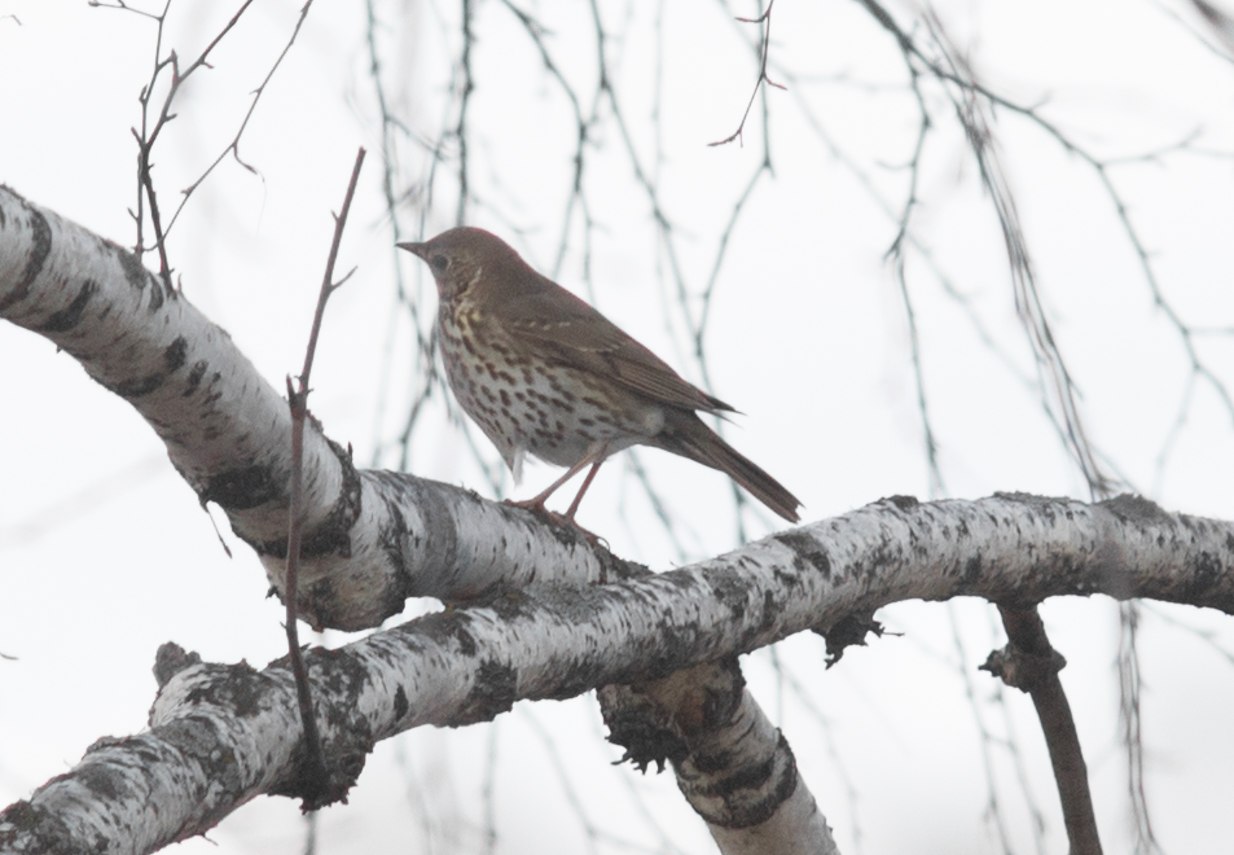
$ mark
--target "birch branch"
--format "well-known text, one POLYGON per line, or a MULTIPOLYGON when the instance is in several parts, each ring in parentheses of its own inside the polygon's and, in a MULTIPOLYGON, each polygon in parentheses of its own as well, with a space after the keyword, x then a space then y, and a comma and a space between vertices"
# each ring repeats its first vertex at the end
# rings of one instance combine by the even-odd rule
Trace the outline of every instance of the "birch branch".
MULTIPOLYGON (((1234 612, 1234 523, 1166 513, 1143 499, 1123 497, 1097 504, 1010 494, 974 501, 917 502, 908 498, 887 499, 846 515, 803 527, 686 568, 611 585, 547 584, 505 593, 488 604, 429 615, 335 650, 313 650, 307 655, 328 762, 355 776, 371 743, 421 725, 458 726, 491 719, 519 700, 573 697, 594 687, 655 679, 687 667, 753 650, 806 629, 824 634, 898 600, 976 596, 1021 607, 1054 596, 1104 594, 1117 598, 1146 597, 1234 612)), ((300 738, 294 688, 286 666, 277 662, 260 673, 249 667, 179 663, 163 670, 164 684, 153 707, 148 732, 96 745, 76 768, 0 813, 0 851, 71 851, 146 852, 204 830, 245 802, 263 793, 295 794, 300 738), (63 841, 65 850, 36 849, 30 840, 63 841)))
POLYGON ((665 759, 671 761, 680 791, 704 822, 723 855, 839 855, 832 833, 799 771, 793 752, 780 730, 770 722, 746 687, 736 658, 727 658, 682 670, 638 686, 610 685, 597 690, 610 740, 627 748, 625 757, 643 771, 653 762, 661 768, 665 759))
MULTIPOLYGON (((172 463, 204 503, 214 501, 226 514, 234 532, 256 551, 275 590, 283 590, 289 497, 291 424, 287 403, 221 329, 124 249, 0 186, 0 317, 42 335, 79 361, 91 377, 136 408, 165 443, 172 463)), ((355 469, 349 452, 312 425, 304 437, 304 526, 298 605, 300 616, 315 628, 365 629, 401 611, 408 596, 431 596, 452 601, 472 599, 500 587, 561 578, 597 580, 618 567, 615 559, 567 532, 550 530, 531 514, 481 499, 471 492, 402 473, 355 469)))

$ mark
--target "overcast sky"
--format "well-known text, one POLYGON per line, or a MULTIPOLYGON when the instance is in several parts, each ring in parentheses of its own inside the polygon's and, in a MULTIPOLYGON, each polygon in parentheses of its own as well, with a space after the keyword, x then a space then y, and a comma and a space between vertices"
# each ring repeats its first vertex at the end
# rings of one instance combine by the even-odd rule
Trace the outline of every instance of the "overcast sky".
MULTIPOLYGON (((970 498, 1011 490, 1089 498, 1087 484, 1043 410, 1035 363, 1015 308, 1004 244, 971 154, 937 85, 923 92, 936 121, 923 151, 905 269, 943 485, 931 486, 904 296, 888 251, 907 196, 919 118, 898 48, 857 3, 779 2, 774 9, 771 76, 789 87, 766 97, 772 171, 763 174, 763 100, 756 102, 742 145, 707 146, 736 129, 758 71, 747 26, 719 5, 603 4, 621 123, 603 98, 587 152, 584 196, 569 207, 576 133, 572 107, 514 15, 500 3, 475 4, 468 222, 494 230, 673 364, 742 411, 725 435, 803 499, 807 523, 895 494, 970 498), (713 273, 733 206, 757 174, 753 191, 713 273), (672 238, 659 235, 643 180, 653 183, 672 238), (690 330, 707 309, 701 361, 690 330)), ((1108 470, 1171 510, 1234 518, 1234 417, 1215 387, 1196 377, 1175 317, 1190 329, 1200 364, 1234 387, 1234 305, 1229 246, 1234 230, 1234 69, 1180 3, 940 3, 940 20, 987 85, 1034 114, 999 108, 992 124, 1053 331, 1079 390, 1083 421, 1108 470), (1151 261, 1151 279, 1126 228, 1129 222, 1151 261)), ((238 148, 251 173, 227 156, 187 204, 167 243, 184 295, 228 331, 272 384, 298 369, 333 224, 357 147, 370 151, 340 264, 357 272, 332 301, 314 378, 313 411, 362 464, 397 465, 399 435, 424 370, 411 317, 430 323, 436 297, 417 262, 391 246, 456 224, 458 143, 441 135, 457 123, 458 10, 452 5, 375 2, 385 96, 402 130, 390 155, 399 216, 391 222, 382 194, 382 136, 361 4, 317 3, 261 99, 238 148)), ((74 764, 94 738, 139 731, 156 688, 150 673, 156 646, 170 639, 210 660, 262 664, 282 653, 281 612, 253 555, 171 470, 160 442, 136 414, 40 336, 0 323, 0 654, 0 751, 0 803, 7 804, 74 764)), ((878 615, 894 632, 824 673, 820 639, 798 638, 744 660, 752 688, 785 732, 844 852, 999 852, 985 812, 990 765, 1013 852, 1035 852, 1024 778, 1045 821, 1049 852, 1065 845, 1040 741, 1025 698, 994 704, 995 685, 975 668, 1000 641, 989 606, 970 603, 895 606, 878 615), (1018 756, 1001 744, 1010 731, 1020 738, 1018 756)), ((490 785, 502 851, 630 851, 706 851, 706 838, 666 777, 644 778, 613 762, 593 700, 520 706, 493 726, 415 734, 379 747, 350 801, 322 813, 319 852, 481 851, 482 794, 490 785)), ((135 14, 64 0, 0 0, 0 183, 104 236, 132 246, 138 94, 151 77, 155 24, 135 14)), ((1220 616, 1150 605, 1141 636, 1150 805, 1165 850, 1203 855, 1229 848, 1217 820, 1234 796, 1228 767, 1234 633, 1220 616)), ((737 510, 724 476, 656 451, 637 456, 675 523, 665 528, 627 457, 606 465, 579 514, 620 555, 663 569, 737 546, 739 513, 749 538, 781 526, 759 509, 737 510)), ((154 160, 165 210, 226 146, 295 24, 300 3, 274 2, 250 10, 186 87, 154 160)), ((1044 608, 1084 740, 1107 851, 1129 851, 1123 753, 1118 740, 1115 605, 1074 599, 1044 608)), ((436 391, 410 441, 409 471, 494 493, 532 496, 557 470, 533 465, 515 488, 479 432, 457 424, 436 391)), ((293 802, 262 798, 176 853, 296 852, 303 834, 293 802)), ((591 114, 597 76, 593 27, 586 4, 531 3, 557 67, 591 114)), ((175 0, 163 44, 193 58, 239 5, 175 0)), ((888 7, 907 28, 915 14, 908 4, 888 7)))

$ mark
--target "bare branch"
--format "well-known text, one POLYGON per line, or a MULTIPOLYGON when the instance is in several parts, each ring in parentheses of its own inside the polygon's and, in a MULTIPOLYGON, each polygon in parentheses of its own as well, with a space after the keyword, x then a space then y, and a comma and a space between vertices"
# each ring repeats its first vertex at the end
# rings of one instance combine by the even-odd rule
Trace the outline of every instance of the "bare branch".
POLYGON ((249 106, 231 141, 189 186, 181 190, 181 198, 168 220, 164 223, 153 176, 153 153, 160 136, 177 114, 173 112, 181 86, 199 70, 211 68, 210 56, 222 41, 233 31, 254 1, 245 0, 229 20, 193 60, 184 66, 174 49, 164 56, 163 49, 167 19, 173 0, 167 0, 159 14, 142 12, 122 3, 110 7, 136 12, 156 22, 156 33, 152 71, 139 96, 141 111, 140 127, 132 130, 138 146, 138 191, 137 206, 133 214, 137 227, 136 253, 140 256, 151 248, 157 250, 160 260, 160 274, 168 287, 172 287, 171 275, 173 270, 167 253, 166 240, 193 193, 229 155, 247 171, 255 173, 256 169, 241 157, 239 148, 242 137, 269 83, 282 63, 299 33, 314 0, 306 0, 290 36, 263 79, 253 92, 249 106), (156 108, 153 101, 156 90, 165 77, 165 72, 170 74, 165 95, 156 108), (147 217, 154 233, 153 245, 148 248, 142 235, 147 217))
POLYGON ((769 0, 768 5, 761 15, 756 18, 737 17, 737 20, 743 23, 760 24, 762 29, 759 75, 737 128, 734 132, 727 137, 707 144, 714 147, 727 144, 734 141, 743 142, 743 134, 745 125, 755 101, 765 85, 781 89, 788 88, 782 84, 774 81, 768 76, 768 65, 772 12, 775 0, 769 0))
MULTIPOLYGON (((373 742, 421 725, 460 725, 490 720, 519 699, 566 698, 602 685, 644 682, 690 666, 753 650, 804 630, 826 632, 850 615, 866 615, 894 601, 979 596, 997 601, 1037 602, 1050 596, 1099 593, 1193 603, 1234 614, 1234 523, 1170 514, 1135 496, 1096 504, 1005 494, 975 502, 918 503, 902 497, 797 530, 698 565, 608 585, 538 585, 505 594, 486 606, 466 607, 427 616, 331 651, 312 650, 307 658, 322 693, 315 700, 328 754, 354 781, 373 742)), ((205 830, 244 802, 265 791, 297 796, 297 749, 301 742, 293 681, 286 666, 277 663, 259 674, 247 666, 198 665, 190 655, 163 652, 172 662, 159 670, 162 687, 151 713, 151 730, 130 739, 99 741, 76 769, 58 777, 0 815, 0 845, 20 849, 25 836, 53 832, 65 838, 61 851, 80 851, 99 844, 101 834, 128 834, 134 809, 145 818, 140 852, 205 830), (190 737, 194 751, 178 749, 190 737)))
POLYGON ((302 369, 296 385, 287 377, 288 401, 291 419, 291 462, 289 486, 287 556, 284 581, 285 623, 289 659, 295 679, 301 724, 304 729, 306 758, 300 779, 305 792, 304 810, 314 810, 344 798, 346 793, 339 780, 326 765, 314 715, 310 682, 298 639, 299 563, 303 529, 303 469, 305 425, 309 415, 307 406, 313 362, 329 296, 343 283, 334 281, 334 270, 344 230, 365 156, 365 149, 359 148, 342 206, 335 218, 335 227, 306 349, 302 369))
POLYGON ((1070 706, 1058 675, 1067 662, 1051 645, 1036 608, 1024 609, 1000 606, 999 611, 1008 636, 1008 647, 992 654, 982 667, 1008 684, 1029 694, 1039 717, 1054 771, 1072 855, 1100 855, 1102 849, 1098 835, 1086 767, 1070 706))

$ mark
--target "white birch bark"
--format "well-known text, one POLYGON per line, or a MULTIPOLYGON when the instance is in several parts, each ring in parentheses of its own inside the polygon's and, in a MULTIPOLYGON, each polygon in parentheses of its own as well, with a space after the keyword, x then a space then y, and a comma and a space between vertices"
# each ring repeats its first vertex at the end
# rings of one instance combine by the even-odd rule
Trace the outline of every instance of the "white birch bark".
POLYGON ((795 758, 783 734, 769 721, 747 690, 736 659, 730 658, 676 671, 667 677, 633 686, 609 685, 598 692, 611 740, 626 747, 626 758, 642 769, 667 758, 672 764, 681 793, 705 823, 723 855, 831 855, 839 852, 825 819, 800 774, 795 758))
MULTIPOLYGON (((227 333, 204 316, 179 292, 166 287, 128 251, 26 200, 0 184, 0 317, 40 334, 80 361, 89 375, 137 409, 167 445, 171 462, 204 502, 215 502, 227 515, 234 532, 256 550, 274 587, 280 590, 285 563, 291 421, 286 400, 234 345, 227 333)), ((549 530, 528 513, 478 499, 474 493, 401 473, 355 469, 346 451, 310 423, 304 440, 305 530, 299 581, 299 615, 316 629, 364 630, 401 611, 408 596, 432 596, 451 601, 471 599, 501 585, 518 586, 554 578, 599 579, 609 556, 569 533, 549 530)))
MULTIPOLYGON (((373 741, 423 724, 458 725, 491 719, 519 699, 562 698, 608 684, 641 682, 763 646, 796 632, 862 625, 881 604, 971 594, 1019 606, 1066 593, 1148 597, 1234 610, 1234 524, 1166 514, 1150 503, 1129 496, 1099 505, 1015 495, 925 505, 899 498, 779 535, 689 568, 611 585, 578 587, 579 581, 629 575, 617 559, 519 513, 457 489, 396 473, 356 470, 345 451, 313 429, 306 435, 306 558, 302 565, 302 612, 316 627, 366 628, 399 611, 408 595, 469 599, 506 585, 516 590, 481 605, 424 618, 334 651, 313 651, 308 658, 330 767, 351 781, 373 741)), ((166 443, 173 463, 202 499, 222 506, 238 535, 255 548, 276 586, 281 579, 286 527, 289 417, 286 404, 220 330, 122 249, 0 187, 0 316, 38 332, 78 359, 94 378, 136 407, 166 443)), ((79 765, 0 814, 0 852, 145 852, 208 829, 246 800, 265 793, 295 794, 300 727, 287 669, 194 664, 167 647, 148 732, 95 745, 79 765)), ((830 852, 826 824, 799 779, 786 744, 742 691, 732 716, 682 734, 688 750, 677 767, 680 783, 727 853, 790 841, 830 852), (769 770, 753 787, 727 790, 723 779, 700 778, 696 757, 732 749, 737 765, 716 771, 734 781, 755 764, 769 770)))
MULTIPOLYGON (((1023 604, 1063 595, 1143 596, 1234 612, 1234 523, 1168 514, 1142 499, 1124 497, 1095 505, 1022 495, 1000 495, 988 499, 921 504, 907 499, 888 500, 760 542, 686 568, 611 585, 541 585, 502 595, 491 603, 424 617, 333 651, 314 650, 307 655, 328 760, 334 768, 357 771, 367 743, 424 724, 456 726, 491 719, 519 699, 569 698, 600 685, 646 681, 697 664, 756 649, 803 630, 826 632, 845 618, 870 616, 880 606, 903 600, 973 596, 1023 604)), ((66 841, 67 851, 145 852, 204 829, 259 793, 293 791, 299 730, 290 675, 281 664, 257 673, 247 666, 189 665, 171 675, 152 708, 150 731, 95 747, 77 767, 0 814, 0 852, 50 852, 38 841, 66 841)))

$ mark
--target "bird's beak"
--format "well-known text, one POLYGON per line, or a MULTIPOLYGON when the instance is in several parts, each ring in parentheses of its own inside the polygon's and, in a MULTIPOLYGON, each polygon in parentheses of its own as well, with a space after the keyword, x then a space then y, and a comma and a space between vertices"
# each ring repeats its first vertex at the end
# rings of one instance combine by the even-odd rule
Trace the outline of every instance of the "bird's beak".
POLYGON ((397 247, 405 250, 423 259, 426 259, 427 248, 427 244, 414 242, 401 242, 396 244, 397 247))

